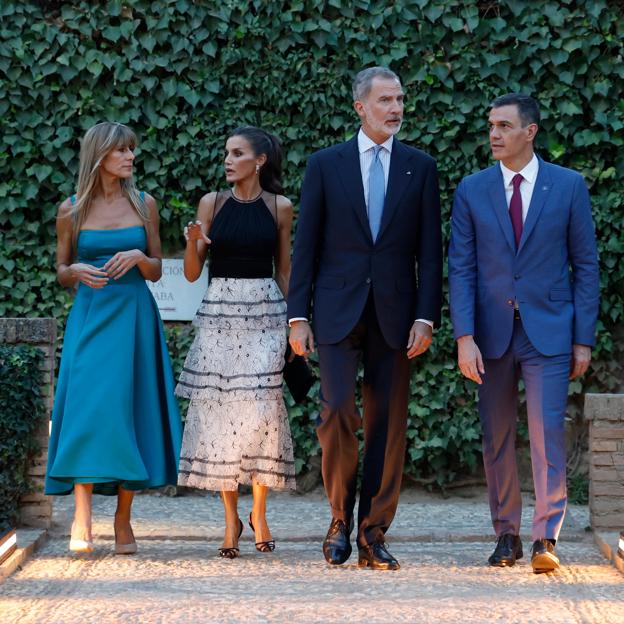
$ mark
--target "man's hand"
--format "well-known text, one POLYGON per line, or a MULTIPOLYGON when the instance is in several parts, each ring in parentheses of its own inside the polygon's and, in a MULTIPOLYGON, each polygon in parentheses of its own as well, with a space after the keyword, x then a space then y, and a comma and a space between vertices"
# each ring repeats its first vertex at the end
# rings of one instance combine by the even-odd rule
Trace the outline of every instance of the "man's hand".
POLYGON ((583 375, 587 371, 591 358, 591 348, 585 345, 575 344, 573 346, 571 370, 570 379, 574 379, 583 375))
POLYGON ((291 327, 289 337, 289 342, 294 352, 298 355, 306 357, 312 352, 314 351, 314 338, 312 330, 308 322, 306 321, 293 321, 291 327))
POLYGON ((432 329, 430 325, 421 321, 415 321, 410 330, 407 347, 407 357, 411 359, 427 351, 432 342, 432 329))
POLYGON ((474 381, 478 384, 482 384, 481 374, 485 373, 482 356, 480 351, 471 335, 461 336, 457 341, 458 347, 458 364, 461 371, 464 376, 474 381))

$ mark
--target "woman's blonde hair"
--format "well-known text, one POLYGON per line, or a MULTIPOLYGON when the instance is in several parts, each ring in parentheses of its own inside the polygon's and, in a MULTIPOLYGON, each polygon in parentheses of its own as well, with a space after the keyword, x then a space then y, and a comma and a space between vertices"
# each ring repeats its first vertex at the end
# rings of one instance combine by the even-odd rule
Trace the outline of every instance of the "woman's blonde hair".
MULTIPOLYGON (((72 206, 74 245, 79 232, 87 217, 99 179, 99 168, 102 161, 113 149, 124 147, 134 149, 137 143, 136 135, 130 128, 120 123, 112 122, 101 122, 90 128, 83 137, 81 144, 78 183, 76 193, 76 200, 72 206)), ((120 180, 121 190, 143 221, 148 221, 147 206, 137 190, 132 176, 120 180)))

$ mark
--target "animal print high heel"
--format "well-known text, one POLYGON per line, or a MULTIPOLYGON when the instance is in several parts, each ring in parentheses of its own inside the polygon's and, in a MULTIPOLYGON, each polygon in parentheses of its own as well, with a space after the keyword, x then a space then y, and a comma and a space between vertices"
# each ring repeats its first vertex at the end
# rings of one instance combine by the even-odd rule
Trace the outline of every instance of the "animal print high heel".
MULTIPOLYGON (((218 548, 219 556, 223 558, 233 559, 239 557, 240 551, 238 547, 233 547, 223 548, 218 548)), ((239 539, 242 533, 243 529, 243 524, 239 517, 239 531, 237 539, 239 539)))
MULTIPOLYGON (((263 553, 272 552, 275 550, 275 540, 268 540, 266 541, 255 542, 256 550, 263 553)), ((252 515, 250 511, 249 520, 249 525, 252 530, 255 534, 255 530, 252 521, 252 515)))

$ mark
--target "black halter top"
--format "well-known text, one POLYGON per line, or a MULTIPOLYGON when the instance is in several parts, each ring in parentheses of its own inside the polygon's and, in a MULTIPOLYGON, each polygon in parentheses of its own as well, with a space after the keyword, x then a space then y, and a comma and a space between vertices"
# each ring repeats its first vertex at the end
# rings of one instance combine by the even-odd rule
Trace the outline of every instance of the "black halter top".
POLYGON ((273 260, 278 240, 277 231, 277 215, 276 196, 263 192, 255 199, 248 201, 238 200, 230 190, 217 193, 212 224, 208 235, 212 242, 210 248, 210 277, 227 278, 269 278, 273 276, 273 260))

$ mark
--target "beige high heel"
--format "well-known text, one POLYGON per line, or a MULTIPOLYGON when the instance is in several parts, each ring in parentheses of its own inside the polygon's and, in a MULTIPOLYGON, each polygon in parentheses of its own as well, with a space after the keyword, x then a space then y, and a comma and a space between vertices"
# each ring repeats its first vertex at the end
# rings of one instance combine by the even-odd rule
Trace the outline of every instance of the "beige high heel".
MULTIPOLYGON (((70 536, 69 549, 72 552, 82 554, 88 553, 92 553, 94 549, 93 541, 91 540, 76 539, 70 536)), ((72 535, 74 526, 72 522, 71 533, 72 535)))
MULTIPOLYGON (((131 555, 137 553, 137 545, 136 540, 130 543, 126 544, 119 544, 117 541, 116 529, 115 532, 115 544, 114 553, 117 555, 131 555)), ((131 527, 131 533, 133 533, 131 527)))
POLYGON ((94 547, 92 541, 77 539, 70 539, 69 550, 76 553, 89 553, 93 552, 94 547))
POLYGON ((115 554, 120 555, 129 555, 137 553, 137 546, 136 542, 126 544, 121 544, 115 543, 115 554))

